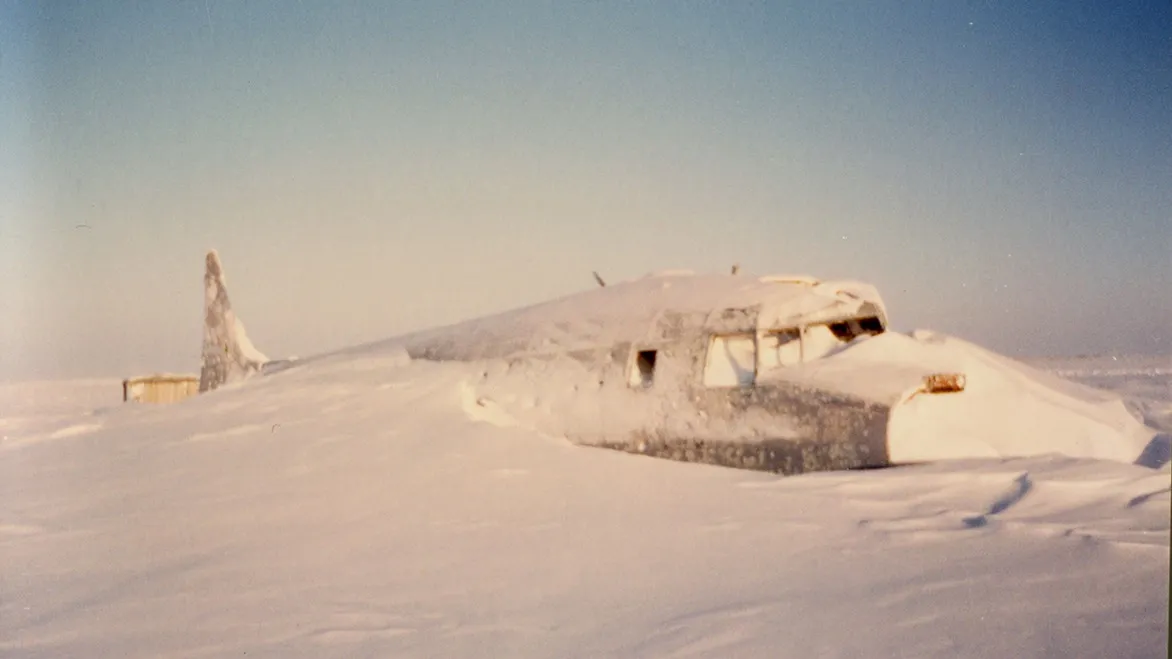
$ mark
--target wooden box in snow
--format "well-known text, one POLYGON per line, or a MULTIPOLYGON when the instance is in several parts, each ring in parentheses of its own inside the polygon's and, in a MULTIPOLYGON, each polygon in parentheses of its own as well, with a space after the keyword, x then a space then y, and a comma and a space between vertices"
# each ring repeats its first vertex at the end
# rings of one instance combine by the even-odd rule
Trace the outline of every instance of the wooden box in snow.
POLYGON ((173 403, 197 394, 199 387, 199 377, 192 375, 157 374, 130 378, 123 380, 123 402, 158 403, 173 403))

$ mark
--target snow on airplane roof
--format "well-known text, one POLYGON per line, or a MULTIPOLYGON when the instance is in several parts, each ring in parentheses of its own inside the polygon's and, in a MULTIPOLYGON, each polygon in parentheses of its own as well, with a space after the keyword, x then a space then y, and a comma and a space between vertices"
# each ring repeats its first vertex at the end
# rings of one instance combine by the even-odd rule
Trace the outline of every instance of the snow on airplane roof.
POLYGON ((665 312, 700 313, 760 306, 759 323, 760 328, 781 328, 832 321, 867 313, 886 319, 886 311, 878 291, 872 285, 856 281, 818 281, 809 277, 775 279, 771 277, 719 274, 689 274, 683 271, 669 271, 586 291, 510 311, 378 342, 372 346, 393 347, 445 343, 444 354, 459 359, 499 357, 512 354, 602 348, 621 342, 644 340, 658 317, 665 312))

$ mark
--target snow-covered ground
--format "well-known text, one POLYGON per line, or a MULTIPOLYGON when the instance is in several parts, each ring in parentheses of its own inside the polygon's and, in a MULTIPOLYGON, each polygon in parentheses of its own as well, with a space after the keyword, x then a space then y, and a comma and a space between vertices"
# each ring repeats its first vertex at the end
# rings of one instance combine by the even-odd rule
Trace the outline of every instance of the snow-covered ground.
POLYGON ((46 432, 64 435, 82 430, 87 424, 77 419, 92 417, 89 426, 98 427, 96 420, 107 411, 112 411, 122 404, 121 379, 87 379, 86 380, 52 381, 0 382, 0 449, 24 438, 43 436, 46 432))
POLYGON ((1047 358, 1028 360, 1031 365, 1047 370, 1057 375, 1082 384, 1114 391, 1125 396, 1151 426, 1160 428, 1166 432, 1172 429, 1172 392, 1172 356, 1107 355, 1070 358, 1047 358))
MULTIPOLYGON (((123 405, 117 380, 0 385, 0 648, 4 657, 1042 657, 1165 657, 1168 643, 1170 472, 1120 462, 1059 457, 954 460, 894 469, 782 477, 584 448, 520 428, 467 400, 464 367, 389 357, 328 360, 221 389, 171 406, 123 405)), ((1133 407, 1166 432, 1172 415, 1172 359, 1148 357, 1117 368, 1096 359, 1034 360, 1056 374, 1134 396, 1133 407)))

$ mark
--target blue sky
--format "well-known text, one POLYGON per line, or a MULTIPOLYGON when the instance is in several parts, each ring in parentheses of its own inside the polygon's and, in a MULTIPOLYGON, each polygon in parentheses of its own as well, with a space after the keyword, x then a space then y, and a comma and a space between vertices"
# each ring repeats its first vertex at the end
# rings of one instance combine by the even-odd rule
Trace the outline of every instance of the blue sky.
POLYGON ((1172 11, 1167 2, 743 2, 363 2, 207 1, 26 3, 0 0, 0 370, 0 378, 103 376, 198 369, 203 253, 214 246, 224 260, 234 304, 257 345, 272 356, 312 353, 535 302, 592 287, 591 270, 615 280, 669 267, 724 271, 734 262, 751 271, 866 279, 880 286, 897 329, 927 327, 956 334, 1012 355, 1172 351, 1172 11))

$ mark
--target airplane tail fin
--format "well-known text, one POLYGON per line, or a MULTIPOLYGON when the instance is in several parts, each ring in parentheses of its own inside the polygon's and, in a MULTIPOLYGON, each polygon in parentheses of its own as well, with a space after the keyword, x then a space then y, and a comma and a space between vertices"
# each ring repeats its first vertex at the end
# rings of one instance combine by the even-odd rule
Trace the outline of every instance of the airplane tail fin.
POLYGON ((199 392, 204 393, 230 382, 244 379, 260 372, 269 359, 254 347, 232 309, 227 292, 223 270, 218 254, 214 249, 207 253, 204 279, 205 291, 204 310, 205 314, 199 392))

